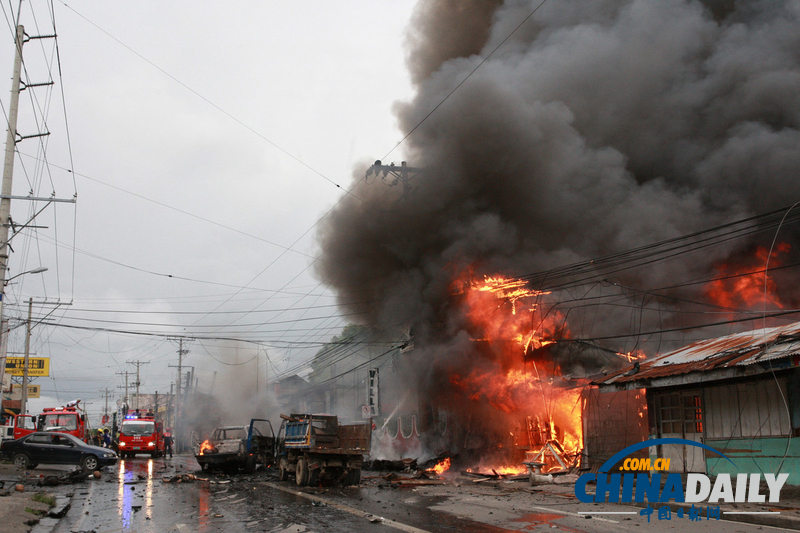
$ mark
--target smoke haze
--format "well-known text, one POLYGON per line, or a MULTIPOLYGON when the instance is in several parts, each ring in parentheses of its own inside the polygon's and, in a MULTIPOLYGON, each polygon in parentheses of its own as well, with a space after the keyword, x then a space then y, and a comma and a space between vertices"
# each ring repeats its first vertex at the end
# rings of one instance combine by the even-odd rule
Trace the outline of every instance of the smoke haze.
MULTIPOLYGON (((452 318, 450 286, 454 273, 472 266, 479 273, 519 274, 539 271, 670 238, 793 203, 799 197, 800 137, 799 3, 788 1, 740 2, 650 1, 548 2, 411 135, 404 145, 410 165, 427 169, 404 198, 379 182, 360 187, 338 206, 318 235, 327 260, 318 269, 346 301, 371 302, 348 307, 370 312, 368 321, 385 325, 415 323, 417 335, 435 326, 450 340, 459 332, 459 320, 452 318)), ((411 102, 397 103, 396 112, 402 129, 409 132, 467 76, 538 4, 527 2, 460 2, 420 1, 409 32, 409 67, 418 92, 411 102)), ((708 274, 711 264, 750 244, 738 242, 686 262, 637 272, 632 282, 647 289, 708 274)), ((354 169, 354 182, 364 182, 365 165, 354 169)))

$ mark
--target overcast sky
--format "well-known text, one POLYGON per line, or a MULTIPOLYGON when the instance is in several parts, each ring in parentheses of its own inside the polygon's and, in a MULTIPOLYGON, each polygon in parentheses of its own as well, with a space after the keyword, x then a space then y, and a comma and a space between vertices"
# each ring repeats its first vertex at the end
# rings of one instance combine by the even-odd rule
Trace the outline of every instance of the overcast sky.
MULTIPOLYGON (((352 184, 353 164, 385 157, 401 138, 392 109, 395 102, 410 99, 411 88, 405 64, 404 34, 414 3, 410 0, 386 2, 254 2, 56 1, 24 1, 20 20, 29 36, 52 34, 51 6, 57 30, 57 60, 52 40, 32 40, 24 45, 26 75, 32 84, 54 79, 54 87, 30 88, 22 94, 18 130, 24 136, 43 131, 44 117, 51 136, 19 142, 13 194, 71 198, 77 194, 77 204, 51 204, 36 218, 35 226, 14 237, 8 277, 43 265, 48 272, 21 276, 9 284, 4 314, 15 328, 27 314, 27 300, 34 298, 33 319, 47 322, 34 326, 31 352, 51 359, 50 378, 40 378, 44 399, 30 401, 29 412, 82 397, 93 415, 103 410, 101 389, 112 389, 112 401, 121 396, 122 372, 136 370, 128 361, 141 361, 141 393, 168 392, 175 377, 178 344, 170 335, 236 338, 270 342, 259 346, 229 341, 192 341, 184 364, 194 366, 201 388, 214 380, 214 371, 271 374, 295 367, 353 318, 338 316, 333 296, 308 268, 319 253, 314 240, 314 226, 352 184), (110 329, 154 335, 128 335, 110 329)), ((13 56, 14 11, 4 4, 5 38, 0 39, 0 75, 11 79, 13 56)), ((14 200, 11 207, 15 224, 21 224, 45 204, 14 200)), ((9 338, 9 352, 24 351, 24 327, 16 327, 9 338)), ((0 86, 4 116, 8 116, 10 81, 0 86)), ((402 146, 388 160, 402 161, 402 146)))

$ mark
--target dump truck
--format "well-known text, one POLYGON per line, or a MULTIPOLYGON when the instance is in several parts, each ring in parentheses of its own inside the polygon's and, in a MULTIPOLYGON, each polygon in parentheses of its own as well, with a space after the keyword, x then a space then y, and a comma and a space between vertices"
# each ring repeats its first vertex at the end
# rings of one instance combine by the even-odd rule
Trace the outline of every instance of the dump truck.
POLYGON ((258 465, 271 466, 275 453, 275 435, 269 420, 261 419, 251 419, 249 426, 227 426, 215 428, 212 432, 210 438, 196 445, 195 450, 195 458, 203 470, 221 469, 234 470, 243 470, 247 473, 254 473, 258 465), (255 426, 256 421, 260 423, 262 430, 255 426))
POLYGON ((320 482, 339 483, 346 485, 359 485, 361 477, 361 469, 365 454, 369 453, 371 437, 371 424, 339 424, 338 417, 331 415, 303 414, 292 414, 288 416, 281 414, 283 420, 278 433, 277 455, 276 462, 279 467, 280 481, 287 481, 292 473, 298 486, 317 486, 320 482))

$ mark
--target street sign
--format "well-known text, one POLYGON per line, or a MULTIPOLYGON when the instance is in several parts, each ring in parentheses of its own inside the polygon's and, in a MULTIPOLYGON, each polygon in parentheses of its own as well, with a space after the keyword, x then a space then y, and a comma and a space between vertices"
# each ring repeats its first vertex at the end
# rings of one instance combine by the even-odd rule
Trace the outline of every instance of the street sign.
MULTIPOLYGON (((10 395, 8 395, 7 399, 12 400, 22 400, 22 388, 20 384, 12 384, 10 395)), ((40 398, 40 385, 28 384, 28 399, 35 398, 40 398)))
POLYGON ((379 368, 371 368, 368 370, 367 385, 367 403, 365 407, 369 412, 369 416, 365 416, 364 418, 376 417, 380 415, 379 394, 379 368))
MULTIPOLYGON (((49 377, 49 358, 29 357, 28 366, 28 377, 49 377)), ((6 373, 15 376, 23 376, 24 364, 24 357, 7 357, 5 369, 6 373)))

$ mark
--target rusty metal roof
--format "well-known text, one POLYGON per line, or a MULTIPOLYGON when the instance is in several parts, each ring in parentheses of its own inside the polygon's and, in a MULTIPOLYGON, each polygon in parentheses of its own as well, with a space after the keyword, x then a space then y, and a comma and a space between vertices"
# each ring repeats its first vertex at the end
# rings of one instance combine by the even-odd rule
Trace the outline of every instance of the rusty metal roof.
POLYGON ((607 385, 645 380, 655 378, 680 375, 695 372, 704 372, 715 369, 751 365, 762 362, 780 359, 800 354, 800 321, 786 326, 759 329, 696 342, 674 351, 638 363, 638 370, 635 363, 594 382, 600 385, 607 385))

